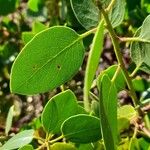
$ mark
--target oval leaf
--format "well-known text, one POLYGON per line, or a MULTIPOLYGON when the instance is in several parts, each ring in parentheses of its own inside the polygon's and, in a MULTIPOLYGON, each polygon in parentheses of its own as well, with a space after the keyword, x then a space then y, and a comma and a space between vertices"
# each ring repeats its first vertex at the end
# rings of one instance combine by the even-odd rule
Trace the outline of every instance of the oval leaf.
POLYGON ((85 84, 84 89, 84 98, 87 99, 88 99, 88 95, 93 81, 94 76, 96 72, 97 67, 99 62, 100 56, 102 52, 103 48, 104 32, 104 24, 103 20, 102 20, 99 25, 96 33, 93 40, 92 47, 89 54, 86 70, 85 77, 84 86, 85 84))
POLYGON ((83 114, 79 114, 81 115, 76 115, 69 118, 62 124, 62 132, 65 138, 70 141, 76 143, 88 143, 97 141, 101 138, 100 123, 99 119, 95 117, 83 114))
POLYGON ((7 141, 0 149, 1 150, 10 150, 19 148, 24 146, 28 144, 32 141, 34 132, 34 130, 26 130, 24 131, 23 131, 17 134, 7 141))
POLYGON ((48 103, 46 105, 43 111, 42 116, 42 123, 44 127, 47 132, 58 133, 60 132, 60 128, 62 123, 68 118, 73 115, 77 114, 78 110, 78 106, 76 98, 72 91, 68 90, 63 92, 62 92, 59 94, 50 99, 48 103))
POLYGON ((100 118, 104 142, 105 144, 106 150, 116 150, 117 138, 117 91, 115 86, 113 82, 112 84, 111 81, 108 76, 104 74, 101 80, 101 81, 98 86, 100 86, 100 118))
POLYGON ((92 0, 69 0, 71 1, 71 5, 75 15, 78 20, 85 29, 87 29, 87 30, 97 26, 99 21, 99 10, 93 2, 92 0))
POLYGON ((27 94, 34 94, 48 91, 53 89, 59 86, 69 80, 78 70, 82 63, 84 54, 84 49, 83 44, 79 35, 73 30, 67 27, 57 26, 58 27, 53 27, 43 31, 38 34, 26 45, 18 56, 13 65, 11 73, 10 87, 12 92, 26 95, 27 94))

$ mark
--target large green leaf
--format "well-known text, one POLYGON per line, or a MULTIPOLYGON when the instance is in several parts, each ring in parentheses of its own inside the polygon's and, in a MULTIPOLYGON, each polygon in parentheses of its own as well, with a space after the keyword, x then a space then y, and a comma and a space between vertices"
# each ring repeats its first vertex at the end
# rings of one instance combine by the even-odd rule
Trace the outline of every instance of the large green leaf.
POLYGON ((53 27, 43 31, 38 34, 26 45, 18 56, 13 65, 11 73, 10 88, 13 93, 26 94, 34 94, 48 91, 53 89, 59 86, 69 80, 78 70, 82 63, 84 54, 84 49, 82 41, 79 35, 73 30, 67 27, 57 26, 58 27, 53 27))
POLYGON ((25 130, 17 134, 7 141, 0 149, 1 150, 11 150, 19 148, 24 146, 28 144, 32 141, 34 132, 34 130, 30 129, 32 130, 25 130))
POLYGON ((88 143, 97 141, 101 138, 100 123, 99 124, 100 120, 98 118, 91 116, 83 114, 78 114, 80 115, 76 115, 69 118, 62 124, 62 132, 65 138, 70 141, 76 143, 88 143))
POLYGON ((78 106, 76 98, 72 91, 68 90, 57 95, 50 99, 48 103, 46 105, 43 111, 42 116, 42 123, 45 129, 48 133, 50 132, 55 133, 59 133, 60 131, 61 124, 68 118, 73 115, 77 114, 78 112, 78 106))
POLYGON ((150 60, 149 62, 150 54, 150 50, 149 52, 150 46, 150 32, 149 28, 150 24, 150 15, 148 16, 147 16, 142 25, 137 31, 134 36, 139 38, 139 41, 142 40, 148 41, 146 42, 133 42, 131 46, 131 57, 133 61, 134 61, 137 66, 141 66, 141 69, 147 72, 150 72, 150 60))
POLYGON ((93 81, 94 75, 95 77, 96 70, 99 62, 100 56, 102 52, 103 48, 104 28, 104 24, 103 20, 102 20, 99 25, 93 40, 92 47, 89 54, 86 70, 85 76, 84 87, 84 98, 87 99, 88 99, 88 95, 93 81))
POLYGON ((72 8, 76 17, 83 27, 87 29, 87 30, 97 26, 99 21, 99 16, 100 18, 99 14, 100 14, 98 9, 92 0, 70 0, 72 8))
POLYGON ((115 86, 111 81, 108 76, 104 74, 102 78, 100 83, 98 84, 100 91, 100 111, 101 129, 105 145, 106 150, 116 150, 117 138, 117 91, 115 86))

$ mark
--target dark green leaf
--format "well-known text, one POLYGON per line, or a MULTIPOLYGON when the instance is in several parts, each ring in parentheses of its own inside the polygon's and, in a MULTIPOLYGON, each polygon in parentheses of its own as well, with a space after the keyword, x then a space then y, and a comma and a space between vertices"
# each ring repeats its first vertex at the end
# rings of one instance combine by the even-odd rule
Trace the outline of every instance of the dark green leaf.
POLYGON ((100 14, 98 9, 95 5, 92 0, 69 0, 71 1, 71 5, 73 10, 76 17, 83 27, 87 29, 87 30, 97 26, 99 21, 99 14, 100 14))
POLYGON ((38 34, 26 45, 18 56, 13 65, 11 73, 10 87, 12 92, 22 94, 24 95, 29 94, 34 94, 48 91, 53 89, 63 84, 71 78, 78 70, 82 63, 84 55, 84 49, 82 41, 79 35, 73 30, 67 27, 57 26, 58 27, 53 27, 43 31, 38 34))
POLYGON ((25 130, 17 134, 7 141, 0 149, 1 150, 11 150, 19 148, 24 146, 28 144, 32 141, 34 132, 34 130, 25 130))
POLYGON ((56 133, 60 133, 60 128, 62 123, 69 117, 73 115, 77 114, 78 108, 78 106, 76 98, 72 91, 68 90, 57 95, 50 99, 48 103, 46 105, 43 111, 42 116, 42 123, 44 127, 45 130, 49 133, 49 132, 56 133))
POLYGON ((76 143, 88 143, 98 141, 101 137, 100 124, 100 120, 98 118, 91 116, 83 114, 78 114, 80 115, 76 115, 69 118, 62 124, 62 132, 65 138, 70 141, 76 143))
POLYGON ((10 13, 14 12, 17 6, 18 0, 0 0, 0 17, 2 15, 6 15, 10 13))
POLYGON ((98 84, 100 91, 100 116, 102 132, 103 137, 105 145, 106 150, 116 150, 117 138, 117 91, 115 86, 111 81, 108 76, 104 74, 102 78, 100 83, 98 84))

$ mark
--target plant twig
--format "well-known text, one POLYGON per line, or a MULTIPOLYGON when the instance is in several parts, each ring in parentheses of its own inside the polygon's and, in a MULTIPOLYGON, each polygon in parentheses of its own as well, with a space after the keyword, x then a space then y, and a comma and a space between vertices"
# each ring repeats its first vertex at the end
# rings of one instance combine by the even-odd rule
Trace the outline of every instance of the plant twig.
POLYGON ((131 78, 133 78, 136 74, 140 67, 141 67, 142 63, 140 63, 140 64, 136 66, 136 67, 130 75, 131 78))
MULTIPOLYGON (((135 107, 139 105, 139 101, 138 100, 135 92, 133 86, 131 79, 129 76, 128 72, 125 67, 122 57, 122 56, 119 45, 118 39, 116 34, 112 26, 107 14, 103 8, 101 3, 99 2, 101 1, 97 1, 97 4, 101 12, 102 13, 107 26, 108 32, 109 30, 110 37, 111 37, 114 48, 115 53, 119 64, 124 74, 126 81, 126 82, 131 93, 131 98, 132 96, 133 103, 135 107)), ((139 115, 143 116, 143 114, 140 108, 138 108, 138 111, 139 115)))

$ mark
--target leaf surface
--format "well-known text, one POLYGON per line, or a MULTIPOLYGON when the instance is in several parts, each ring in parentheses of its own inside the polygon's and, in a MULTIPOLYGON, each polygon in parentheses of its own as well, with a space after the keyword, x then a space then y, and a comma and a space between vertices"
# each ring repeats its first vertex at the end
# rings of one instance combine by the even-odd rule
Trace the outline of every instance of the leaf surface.
POLYGON ((99 124, 100 120, 98 118, 91 116, 83 114, 79 114, 71 117, 66 120, 65 121, 62 125, 62 132, 65 138, 71 142, 78 143, 86 143, 95 142, 99 140, 101 138, 100 123, 99 124))
POLYGON ((46 105, 43 111, 41 119, 42 119, 42 123, 45 129, 48 133, 52 132, 53 133, 60 133, 61 124, 68 118, 73 115, 76 115, 78 112, 78 107, 77 100, 75 96, 72 91, 68 90, 67 91, 61 92, 62 93, 55 95, 57 96, 52 97, 46 105))
POLYGON ((84 49, 82 41, 79 35, 73 30, 67 27, 60 26, 56 26, 43 31, 38 34, 23 48, 21 52, 16 59, 14 63, 12 68, 11 73, 10 87, 12 92, 25 95, 40 93, 48 91, 53 89, 63 84, 71 78, 78 70, 82 63, 84 55, 84 49))
POLYGON ((24 146, 28 144, 32 141, 34 132, 34 130, 30 129, 32 130, 25 130, 17 134, 8 140, 0 149, 1 150, 11 150, 19 148, 24 146))

